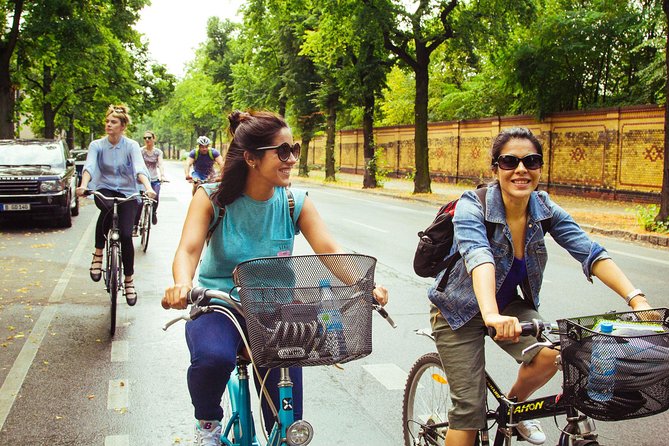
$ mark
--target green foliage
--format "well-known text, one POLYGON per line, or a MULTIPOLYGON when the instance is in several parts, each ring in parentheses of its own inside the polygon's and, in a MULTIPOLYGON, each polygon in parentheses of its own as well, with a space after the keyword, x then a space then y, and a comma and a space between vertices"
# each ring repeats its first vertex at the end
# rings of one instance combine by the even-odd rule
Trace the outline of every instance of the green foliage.
POLYGON ((637 221, 646 231, 664 233, 669 233, 669 221, 655 221, 660 209, 658 205, 652 204, 653 205, 642 206, 640 205, 636 207, 636 213, 637 221))
POLYGON ((391 171, 381 166, 385 165, 385 151, 381 148, 376 148, 374 152, 374 156, 368 161, 366 168, 369 172, 373 172, 376 182, 377 187, 383 187, 388 177, 389 172, 391 171))

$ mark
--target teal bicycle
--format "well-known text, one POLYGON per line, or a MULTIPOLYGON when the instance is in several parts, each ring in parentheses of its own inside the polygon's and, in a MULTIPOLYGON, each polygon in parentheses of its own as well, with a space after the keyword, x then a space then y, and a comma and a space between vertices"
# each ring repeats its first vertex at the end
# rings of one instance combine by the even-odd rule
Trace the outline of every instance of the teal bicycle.
MULTIPOLYGON (((276 446, 280 445, 301 446, 309 444, 315 434, 312 425, 306 420, 294 420, 292 384, 287 368, 345 363, 369 355, 372 349, 371 309, 378 311, 391 325, 396 326, 385 310, 373 301, 375 258, 357 254, 327 254, 254 259, 237 265, 234 273, 239 299, 233 298, 228 293, 201 288, 193 288, 189 294, 190 312, 165 324, 164 330, 179 320, 191 320, 210 312, 218 312, 230 318, 241 334, 245 349, 238 354, 236 371, 232 373, 223 398, 224 419, 222 420, 221 443, 227 446, 276 446), (279 408, 267 397, 275 423, 267 435, 263 428, 264 442, 259 442, 252 413, 249 385, 249 365, 256 367, 280 368, 280 379, 278 384, 279 408), (246 329, 239 322, 240 317, 244 318, 246 329)), ((261 401, 267 392, 263 383, 260 397, 261 401)))

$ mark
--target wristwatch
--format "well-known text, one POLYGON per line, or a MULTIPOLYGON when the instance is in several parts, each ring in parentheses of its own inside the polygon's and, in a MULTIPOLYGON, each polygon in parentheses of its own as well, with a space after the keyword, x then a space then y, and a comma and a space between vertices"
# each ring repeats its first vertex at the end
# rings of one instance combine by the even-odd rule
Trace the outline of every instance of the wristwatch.
POLYGON ((645 297, 645 294, 639 289, 634 289, 624 297, 627 305, 629 305, 632 299, 640 295, 645 297))

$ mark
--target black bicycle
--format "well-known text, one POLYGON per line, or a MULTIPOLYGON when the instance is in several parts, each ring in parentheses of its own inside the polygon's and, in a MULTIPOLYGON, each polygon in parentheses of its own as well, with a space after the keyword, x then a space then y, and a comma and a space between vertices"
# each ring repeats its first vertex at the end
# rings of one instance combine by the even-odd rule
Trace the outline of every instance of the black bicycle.
MULTIPOLYGON (((561 350, 557 365, 563 372, 563 393, 520 402, 508 398, 486 371, 487 390, 499 406, 485 411, 489 426, 477 433, 476 446, 487 446, 494 435, 494 446, 510 446, 518 434, 515 428, 521 420, 555 418, 559 415, 566 415, 566 424, 561 430, 557 446, 600 446, 594 420, 617 421, 643 417, 666 411, 669 407, 669 368, 667 358, 669 354, 669 310, 660 308, 646 311, 615 313, 560 320, 553 324, 541 321, 522 322, 523 336, 536 336, 538 342, 525 350, 543 347, 561 350), (608 354, 615 359, 615 379, 612 394, 605 402, 593 399, 588 392, 591 375, 593 341, 598 336, 607 336, 613 342, 608 345, 608 354), (603 335, 594 328, 603 321, 612 321, 627 330, 613 335, 603 335)), ((420 356, 410 370, 404 392, 403 405, 403 429, 405 446, 443 446, 449 424, 447 418, 450 403, 450 387, 438 354, 433 352, 420 356)), ((422 331, 416 332, 435 340, 431 335, 422 331)))
POLYGON ((152 225, 153 207, 156 200, 152 199, 142 192, 142 205, 138 228, 138 233, 140 237, 142 250, 143 252, 147 251, 151 227, 152 225))
POLYGON ((105 238, 105 245, 104 278, 106 289, 110 296, 111 308, 110 335, 114 337, 116 326, 116 314, 118 293, 123 288, 122 253, 122 249, 120 239, 120 233, 118 211, 118 206, 121 204, 131 200, 135 200, 141 193, 136 193, 124 198, 116 197, 108 197, 98 191, 86 190, 84 195, 94 195, 99 198, 113 203, 112 212, 112 224, 105 238))

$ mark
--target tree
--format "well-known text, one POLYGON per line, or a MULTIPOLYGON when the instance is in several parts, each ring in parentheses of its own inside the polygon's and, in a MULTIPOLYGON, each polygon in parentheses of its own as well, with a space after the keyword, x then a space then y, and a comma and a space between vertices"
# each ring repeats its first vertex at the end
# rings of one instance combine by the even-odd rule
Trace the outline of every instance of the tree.
POLYGON ((15 49, 18 42, 20 31, 21 17, 23 12, 24 0, 8 0, 0 5, 0 19, 4 25, 9 23, 9 17, 11 14, 11 26, 6 34, 4 27, 2 38, 0 41, 0 139, 10 139, 14 138, 14 117, 15 95, 15 88, 12 81, 12 69, 11 64, 15 49), (13 9, 10 8, 13 2, 13 9))
MULTIPOLYGON (((664 157, 663 180, 662 184, 660 210, 655 221, 667 221, 669 218, 669 100, 669 79, 665 79, 665 103, 664 107, 665 111, 664 128, 664 157)), ((666 38, 665 55, 665 76, 669 71, 669 0, 662 0, 662 8, 664 13, 666 38)))

